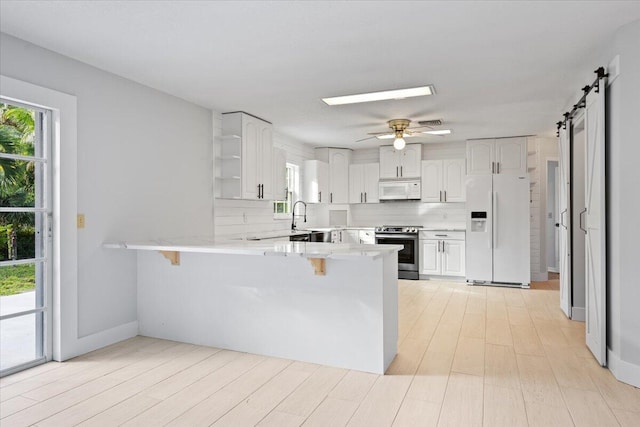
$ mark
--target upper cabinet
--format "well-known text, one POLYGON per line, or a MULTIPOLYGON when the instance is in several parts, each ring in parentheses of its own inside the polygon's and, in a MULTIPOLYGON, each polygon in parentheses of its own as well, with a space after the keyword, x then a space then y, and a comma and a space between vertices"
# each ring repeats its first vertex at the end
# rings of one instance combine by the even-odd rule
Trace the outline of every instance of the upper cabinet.
POLYGON ((227 198, 272 200, 274 195, 272 124, 242 112, 235 112, 222 114, 222 126, 221 151, 222 169, 221 173, 222 185, 222 197, 227 198))
POLYGON ((305 162, 305 197, 307 202, 314 203, 324 203, 345 204, 349 203, 349 167, 351 160, 351 154, 352 150, 348 149, 330 148, 316 148, 316 160, 305 162))
POLYGON ((421 174, 422 144, 407 144, 403 150, 397 150, 392 146, 380 146, 380 179, 385 179, 420 178, 421 174))
POLYGON ((367 164, 351 164, 349 170, 349 203, 379 203, 378 193, 379 189, 378 183, 379 181, 379 163, 369 163, 367 164))
POLYGON ((347 149, 328 149, 329 161, 329 202, 344 204, 349 203, 349 169, 351 158, 351 150, 347 149))
POLYGON ((506 138, 483 140, 467 141, 467 175, 473 175, 500 174, 523 174, 527 173, 527 137, 516 137, 512 138, 506 138))
POLYGON ((422 178, 421 189, 422 193, 421 200, 424 202, 465 202, 465 159, 448 159, 446 160, 434 160, 422 161, 422 178))
POLYGON ((307 160, 304 164, 304 200, 308 203, 329 203, 329 163, 318 160, 307 160))

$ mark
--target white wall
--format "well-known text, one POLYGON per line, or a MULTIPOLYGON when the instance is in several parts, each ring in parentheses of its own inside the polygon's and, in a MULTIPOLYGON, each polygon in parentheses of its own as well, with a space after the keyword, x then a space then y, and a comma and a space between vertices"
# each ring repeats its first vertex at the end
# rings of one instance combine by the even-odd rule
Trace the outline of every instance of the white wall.
MULTIPOLYGON (((131 252, 102 249, 102 242, 184 235, 212 235, 212 218, 211 115, 208 110, 7 35, 0 33, 0 74, 77 96, 77 212, 86 214, 86 228, 78 231, 77 254, 78 304, 78 310, 78 338, 100 333, 137 320, 136 305, 136 254, 131 252)), ((96 340, 96 346, 109 344, 96 340)))
POLYGON ((612 371, 617 378, 640 387, 640 311, 638 307, 640 300, 638 245, 640 241, 640 228, 637 223, 640 210, 640 199, 638 195, 640 146, 637 139, 640 134, 640 51, 640 21, 635 21, 621 28, 602 53, 599 65, 606 65, 618 54, 620 61, 620 72, 607 89, 607 170, 608 182, 607 193, 608 203, 607 208, 608 226, 607 230, 608 270, 608 333, 609 363, 612 371))

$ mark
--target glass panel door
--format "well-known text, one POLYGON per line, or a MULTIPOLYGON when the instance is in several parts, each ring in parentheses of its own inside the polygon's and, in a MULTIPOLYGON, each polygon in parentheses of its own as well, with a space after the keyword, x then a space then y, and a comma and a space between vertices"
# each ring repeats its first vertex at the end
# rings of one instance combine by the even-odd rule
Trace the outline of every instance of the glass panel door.
POLYGON ((12 101, 0 99, 0 350, 0 377, 45 361, 50 355, 49 323, 48 300, 51 294, 49 290, 50 282, 51 231, 50 144, 50 112, 12 101))

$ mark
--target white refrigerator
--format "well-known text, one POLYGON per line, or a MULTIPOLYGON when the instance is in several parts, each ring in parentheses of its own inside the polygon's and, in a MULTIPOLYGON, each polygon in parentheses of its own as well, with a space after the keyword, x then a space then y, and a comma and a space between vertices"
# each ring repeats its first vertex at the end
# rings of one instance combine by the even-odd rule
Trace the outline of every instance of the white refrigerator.
POLYGON ((466 279, 469 283, 505 285, 529 287, 530 279, 530 188, 528 176, 499 174, 468 176, 466 182, 466 209, 467 213, 466 254, 466 279))

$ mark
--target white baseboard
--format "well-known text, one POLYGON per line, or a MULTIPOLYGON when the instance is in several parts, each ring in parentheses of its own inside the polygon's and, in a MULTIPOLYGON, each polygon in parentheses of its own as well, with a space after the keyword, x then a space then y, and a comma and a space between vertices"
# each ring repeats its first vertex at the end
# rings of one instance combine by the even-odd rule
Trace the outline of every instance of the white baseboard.
POLYGON ((547 281, 548 279, 548 273, 533 272, 532 275, 532 281, 547 281))
POLYGON ((58 361, 63 361, 118 342, 134 337, 138 335, 138 321, 133 321, 98 333, 79 338, 76 342, 74 350, 69 356, 62 360, 54 359, 58 361))
POLYGON ((585 320, 586 322, 586 309, 582 307, 572 307, 571 312, 571 320, 584 322, 585 320))
POLYGON ((607 360, 608 368, 619 381, 629 384, 635 387, 640 387, 640 366, 622 360, 614 353, 608 349, 607 354, 607 360))

